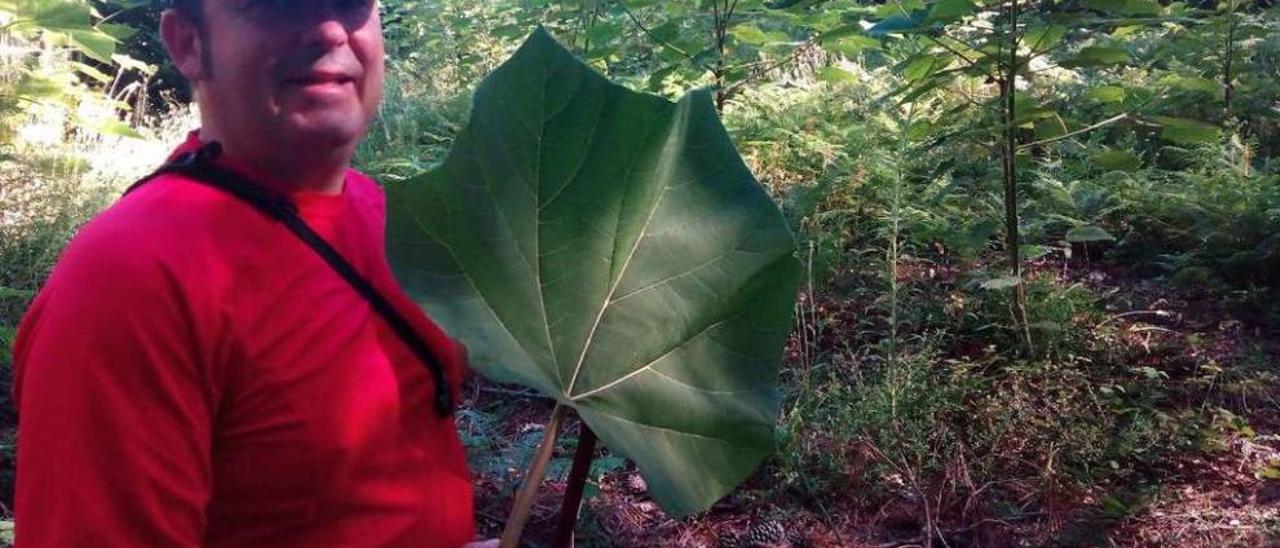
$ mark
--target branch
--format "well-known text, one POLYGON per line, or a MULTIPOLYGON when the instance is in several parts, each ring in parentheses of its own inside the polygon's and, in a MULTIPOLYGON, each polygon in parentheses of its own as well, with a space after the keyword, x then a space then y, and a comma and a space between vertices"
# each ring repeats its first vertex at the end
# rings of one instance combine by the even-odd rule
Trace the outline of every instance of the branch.
POLYGON ((1022 150, 1033 147, 1040 146, 1054 142, 1063 140, 1098 129, 1105 126, 1121 121, 1130 117, 1130 113, 1124 113, 1080 129, 1058 136, 1029 143, 1018 146, 1016 150, 1022 150))
POLYGON ((728 5, 725 16, 726 26, 732 17, 735 10, 740 0, 732 0, 732 3, 728 5))
POLYGON ((986 105, 976 99, 970 94, 956 86, 951 89, 960 95, 964 99, 969 103, 975 107, 980 109, 986 107, 986 105))
POLYGON ((977 62, 968 58, 968 57, 961 52, 946 44, 937 38, 926 34, 925 36, 931 41, 947 50, 949 52, 966 62, 967 66, 972 67, 976 66, 977 62))
POLYGON ((692 60, 694 56, 680 48, 673 45, 659 38, 650 31, 626 5, 622 0, 613 0, 619 6, 632 22, 635 26, 655 42, 661 45, 679 53, 687 58, 692 60))
MULTIPOLYGON (((730 85, 725 87, 724 91, 727 96, 732 95, 739 88, 750 82, 752 78, 767 74, 772 71, 782 67, 796 60, 801 52, 807 47, 815 43, 811 40, 798 44, 787 56, 776 62, 754 71, 754 74, 730 85)), ((751 66, 749 63, 748 65, 741 65, 732 68, 741 68, 751 66)))
POLYGON ((482 392, 510 396, 520 398, 525 398, 543 400, 549 399, 547 397, 535 391, 527 389, 519 390, 508 389, 491 386, 480 386, 479 389, 482 392))

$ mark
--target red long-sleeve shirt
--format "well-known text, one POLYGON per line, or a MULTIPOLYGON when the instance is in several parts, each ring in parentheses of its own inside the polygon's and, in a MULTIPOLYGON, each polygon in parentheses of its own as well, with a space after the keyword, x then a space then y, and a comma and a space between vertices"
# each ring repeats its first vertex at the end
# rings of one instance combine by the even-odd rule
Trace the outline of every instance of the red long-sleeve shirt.
MULTIPOLYGON (((473 539, 472 494, 465 459, 453 421, 433 413, 431 375, 355 290, 287 229, 225 192, 173 175, 165 175, 126 196, 85 226, 73 239, 20 325, 14 351, 14 399, 20 413, 15 527, 19 546, 456 546, 473 539)), ((350 170, 340 196, 288 188, 304 219, 395 304, 445 359, 456 391, 462 353, 404 294, 387 265, 384 247, 385 197, 373 181, 350 170)), ((175 154, 200 146, 194 134, 175 154)))

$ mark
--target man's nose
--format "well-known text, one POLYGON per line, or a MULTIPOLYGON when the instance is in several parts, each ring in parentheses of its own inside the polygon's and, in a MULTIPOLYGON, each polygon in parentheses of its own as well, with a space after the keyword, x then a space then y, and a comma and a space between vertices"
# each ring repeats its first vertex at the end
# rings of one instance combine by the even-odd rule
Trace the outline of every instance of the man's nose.
POLYGON ((328 15, 309 22, 303 36, 305 44, 319 46, 327 49, 345 44, 348 38, 349 31, 341 20, 337 16, 328 15))

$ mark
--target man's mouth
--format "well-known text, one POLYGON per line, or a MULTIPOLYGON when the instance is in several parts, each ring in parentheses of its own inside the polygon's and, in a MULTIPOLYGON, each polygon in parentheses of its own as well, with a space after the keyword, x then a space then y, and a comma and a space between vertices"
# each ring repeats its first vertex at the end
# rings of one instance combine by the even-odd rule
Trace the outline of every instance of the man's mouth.
POLYGON ((339 73, 323 72, 313 72, 293 77, 286 80, 287 83, 304 87, 334 85, 341 85, 355 82, 355 78, 351 76, 339 73))

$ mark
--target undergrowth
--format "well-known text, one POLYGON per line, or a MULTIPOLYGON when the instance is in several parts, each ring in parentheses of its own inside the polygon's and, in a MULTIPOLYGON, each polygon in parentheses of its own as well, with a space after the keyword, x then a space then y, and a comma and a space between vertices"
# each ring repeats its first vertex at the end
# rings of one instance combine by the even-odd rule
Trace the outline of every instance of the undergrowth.
POLYGON ((1112 524, 1142 502, 1132 494, 1157 483, 1172 456, 1215 450, 1232 434, 1220 418, 1268 402, 1276 386, 1273 357, 1260 348, 1227 354, 1195 351, 1213 333, 1181 333, 1164 326, 1168 310, 1133 311, 1122 286, 1152 282, 1169 293, 1233 295, 1244 308, 1232 312, 1260 319, 1276 315, 1274 296, 1280 227, 1277 174, 1231 162, 1239 142, 1189 149, 1164 148, 1152 167, 1100 172, 1087 155, 1062 155, 1035 166, 1022 216, 1031 271, 1027 281, 1030 348, 1015 325, 1011 287, 1000 279, 997 187, 980 176, 991 157, 943 154, 910 140, 912 109, 873 102, 885 84, 880 76, 859 83, 803 91, 760 89, 730 113, 729 123, 754 170, 779 198, 803 242, 812 282, 799 301, 783 382, 788 398, 781 424, 784 443, 768 474, 778 477, 778 491, 799 493, 834 506, 852 496, 868 511, 905 505, 921 529, 942 537, 988 519, 1012 521, 1058 511, 1069 500, 1093 500, 1098 519, 1112 524), (1100 227, 1111 238, 1072 243, 1067 232, 1083 225, 1100 227))
MULTIPOLYGON (((958 142, 936 147, 916 136, 917 122, 957 106, 940 99, 905 107, 883 99, 899 82, 891 71, 847 67, 853 79, 836 85, 807 82, 747 87, 731 101, 724 120, 744 157, 783 209, 798 237, 808 272, 783 370, 784 409, 779 424, 780 451, 761 475, 770 495, 800 494, 825 509, 849 504, 869 512, 897 508, 920 530, 944 539, 992 518, 1010 522, 1052 514, 1089 499, 1095 518, 1112 524, 1141 505, 1173 456, 1223 450, 1229 439, 1259 435, 1249 417, 1259 406, 1274 408, 1277 378, 1274 350, 1261 343, 1222 347, 1280 325, 1275 280, 1280 278, 1280 164, 1255 156, 1265 146, 1230 135, 1217 144, 1139 150, 1145 143, 1102 133, 1027 159, 1021 227, 1029 263, 1027 324, 1017 326, 1009 281, 1002 278, 1001 198, 992 149, 958 142), (1098 150, 1135 150, 1135 160, 1106 168, 1096 159, 1098 150), (1100 237, 1074 242, 1071 233, 1081 227, 1097 227, 1100 237)), ((97 141, 79 148, 9 149, 0 174, 0 371, 8 387, 10 348, 21 315, 76 227, 109 203, 121 186, 150 166, 110 174, 94 167, 93 157, 159 157, 182 136, 177 123, 147 141, 97 141)), ((469 97, 452 85, 446 97, 430 92, 437 88, 392 75, 378 119, 357 152, 356 165, 387 184, 407 179, 440 161, 466 118, 469 97)), ((518 397, 459 410, 457 421, 479 482, 493 500, 507 500, 541 435, 539 406, 518 397)), ((567 435, 553 464, 552 478, 562 477, 577 438, 567 435)), ((627 468, 620 458, 601 457, 592 480, 627 468)), ((12 435, 0 441, 0 458, 12 463, 12 435)), ((11 490, 12 466, 4 465, 0 488, 11 490)))

